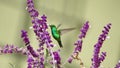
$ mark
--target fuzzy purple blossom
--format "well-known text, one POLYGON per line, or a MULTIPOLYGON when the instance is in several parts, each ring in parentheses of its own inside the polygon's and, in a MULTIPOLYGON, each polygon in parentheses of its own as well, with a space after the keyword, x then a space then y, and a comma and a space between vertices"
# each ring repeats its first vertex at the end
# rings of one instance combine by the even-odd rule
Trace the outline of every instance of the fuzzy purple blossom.
POLYGON ((23 30, 21 30, 21 38, 23 38, 23 40, 26 46, 29 45, 30 45, 30 43, 27 33, 27 31, 23 30))
POLYGON ((79 36, 80 39, 85 38, 87 32, 90 26, 89 25, 89 21, 87 21, 80 30, 81 32, 81 34, 79 36))
POLYGON ((116 65, 115 68, 120 68, 120 59, 119 61, 116 65))
POLYGON ((34 7, 34 5, 33 0, 27 0, 27 9, 30 14, 31 17, 33 18, 38 17, 39 13, 38 12, 34 7))
MULTIPOLYGON (((48 18, 44 15, 40 17, 42 18, 41 19, 37 18, 32 19, 34 20, 33 23, 33 28, 35 33, 37 37, 37 39, 39 42, 39 48, 36 50, 38 51, 42 53, 43 53, 44 47, 43 49, 45 43, 47 48, 47 49, 51 55, 53 59, 53 55, 54 56, 52 53, 52 49, 51 49, 54 45, 53 46, 52 41, 50 35, 47 30, 48 27, 46 21, 47 21, 46 18, 48 18)), ((54 61, 55 60, 53 60, 53 61, 54 61)))
POLYGON ((27 68, 33 68, 33 67, 34 57, 33 59, 32 54, 31 56, 29 52, 27 52, 27 60, 28 64, 27 68))
POLYGON ((53 52, 54 58, 54 59, 56 62, 57 68, 62 68, 60 66, 61 62, 61 58, 58 52, 56 51, 57 52, 53 52))
POLYGON ((38 57, 34 57, 31 53, 32 52, 26 51, 27 56, 27 60, 28 64, 27 68, 44 68, 44 59, 39 56, 38 57))
POLYGON ((89 22, 87 21, 80 30, 81 34, 79 35, 79 39, 76 41, 74 45, 76 46, 74 52, 81 52, 82 47, 82 43, 83 43, 82 39, 85 38, 87 32, 89 28, 89 22))
POLYGON ((73 57, 71 55, 68 59, 68 62, 71 63, 72 63, 73 59, 73 57))
MULTIPOLYGON (((69 57, 68 62, 71 63, 73 59, 73 58, 78 56, 79 52, 81 52, 83 40, 81 39, 85 38, 87 32, 89 28, 89 22, 87 21, 80 30, 81 34, 80 33, 79 38, 74 44, 75 46, 73 54, 69 57)), ((77 58, 76 57, 76 59, 77 59, 77 58)))
MULTIPOLYGON (((50 47, 53 47, 53 44, 51 42, 52 42, 51 38, 47 30, 48 29, 48 26, 47 23, 46 24, 47 20, 46 19, 48 18, 44 15, 40 17, 38 11, 34 8, 33 0, 27 0, 27 9, 30 15, 33 15, 34 17, 31 16, 32 17, 33 28, 36 35, 37 37, 37 40, 39 41, 40 44, 39 44, 40 50, 43 48, 44 43, 46 43, 48 49, 49 48, 48 50, 50 50, 50 47), (31 11, 31 10, 35 10, 35 11, 31 11), (34 16, 34 14, 38 14, 34 16), (31 12, 30 11, 31 11, 31 12)), ((39 49, 38 49, 39 50, 39 49)))
POLYGON ((21 47, 20 49, 19 47, 12 45, 7 45, 9 44, 5 45, 4 47, 0 47, 0 54, 5 54, 18 53, 25 55, 26 55, 26 53, 27 49, 21 47))
POLYGON ((103 60, 104 62, 104 60, 106 56, 106 52, 102 52, 99 58, 100 64, 103 60))
MULTIPOLYGON (((38 12, 34 7, 33 1, 31 0, 27 0, 27 9, 32 19, 32 21, 34 32, 37 37, 37 39, 39 42, 39 48, 36 50, 39 51, 41 53, 43 53, 44 47, 43 49, 45 43, 47 48, 47 49, 50 54, 51 58, 52 56, 53 62, 54 63, 55 63, 55 58, 54 60, 55 55, 53 53, 52 49, 54 46, 52 43, 52 41, 50 35, 47 30, 48 28, 48 26, 46 22, 48 21, 46 19, 48 18, 44 15, 40 17, 38 12)), ((55 64, 52 65, 54 66, 55 64)))
POLYGON ((106 52, 102 52, 101 56, 99 55, 100 51, 100 47, 101 48, 103 43, 106 39, 109 31, 111 27, 111 24, 110 23, 105 26, 103 32, 102 30, 102 35, 101 33, 98 39, 98 41, 94 46, 94 52, 92 60, 92 64, 91 68, 98 68, 103 60, 104 60, 106 56, 106 52))
POLYGON ((29 51, 33 56, 34 57, 38 57, 39 55, 34 51, 36 50, 32 49, 34 48, 29 45, 27 47, 27 48, 29 51))
MULTIPOLYGON (((40 49, 44 44, 46 39, 47 39, 49 43, 53 41, 50 39, 49 33, 45 30, 48 28, 46 21, 47 22, 46 18, 47 19, 48 18, 44 15, 40 17, 42 18, 39 17, 39 13, 38 12, 34 7, 33 1, 31 0, 27 0, 27 9, 29 13, 33 19, 32 20, 34 31, 36 35, 39 42, 40 42, 39 47, 40 45, 40 49), (34 10, 34 11, 33 12, 33 10, 34 10)), ((53 46, 51 43, 50 46, 53 46)))
POLYGON ((83 43, 82 39, 80 39, 76 41, 74 45, 76 46, 74 52, 74 53, 79 52, 81 52, 82 47, 82 43, 83 43))
POLYGON ((29 37, 28 39, 27 31, 23 30, 21 32, 21 38, 22 36, 24 43, 25 41, 25 46, 26 44, 27 48, 29 51, 33 56, 34 57, 38 57, 38 55, 35 50, 34 50, 30 44, 29 37))

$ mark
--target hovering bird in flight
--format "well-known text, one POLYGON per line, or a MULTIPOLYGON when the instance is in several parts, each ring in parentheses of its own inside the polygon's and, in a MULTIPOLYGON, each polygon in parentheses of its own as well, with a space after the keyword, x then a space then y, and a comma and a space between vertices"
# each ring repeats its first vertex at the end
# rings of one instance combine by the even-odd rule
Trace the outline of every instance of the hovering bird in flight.
POLYGON ((61 35, 65 34, 66 33, 75 29, 76 28, 70 28, 62 29, 58 29, 61 25, 60 23, 57 27, 54 25, 50 25, 51 31, 53 37, 58 43, 60 47, 63 47, 61 40, 61 35))

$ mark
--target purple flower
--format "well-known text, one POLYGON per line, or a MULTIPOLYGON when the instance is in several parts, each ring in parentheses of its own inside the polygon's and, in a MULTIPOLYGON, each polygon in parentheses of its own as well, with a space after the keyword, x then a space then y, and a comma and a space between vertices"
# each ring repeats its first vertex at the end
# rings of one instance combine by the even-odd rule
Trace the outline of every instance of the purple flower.
POLYGON ((94 46, 94 52, 92 60, 92 64, 91 68, 98 68, 99 67, 101 62, 105 59, 106 55, 106 52, 102 52, 101 56, 99 56, 100 48, 101 48, 104 41, 105 41, 109 31, 111 27, 111 26, 110 22, 109 25, 108 23, 106 27, 105 25, 103 32, 102 30, 102 35, 101 33, 98 39, 98 41, 94 46))
MULTIPOLYGON (((46 24, 47 20, 46 19, 48 18, 44 15, 40 17, 42 18, 37 17, 39 16, 39 14, 37 10, 35 10, 33 1, 31 0, 27 0, 27 9, 29 13, 33 19, 32 20, 34 31, 37 37, 37 41, 38 40, 40 44, 39 43, 40 50, 43 46, 45 42, 48 48, 50 47, 53 47, 53 44, 51 44, 52 41, 49 34, 47 30, 48 29, 47 22, 46 24)), ((50 49, 48 49, 48 50, 49 50, 50 49)))
POLYGON ((72 63, 73 57, 71 55, 68 59, 68 62, 71 63, 72 63))
POLYGON ((76 41, 74 45, 76 46, 74 52, 80 52, 82 48, 82 39, 85 38, 87 32, 89 28, 89 22, 87 21, 80 30, 81 32, 80 36, 79 34, 79 39, 76 41))
POLYGON ((53 52, 55 62, 57 63, 55 63, 57 66, 57 68, 62 68, 60 67, 61 61, 61 59, 59 54, 56 50, 55 52, 53 52))
POLYGON ((23 30, 21 30, 21 38, 23 38, 23 40, 26 46, 30 44, 30 42, 28 38, 27 31, 23 30))
POLYGON ((106 55, 106 52, 102 52, 102 53, 99 58, 100 63, 101 62, 105 59, 106 55))
MULTIPOLYGON (((33 1, 31 0, 27 0, 27 9, 29 13, 32 18, 32 22, 35 35, 37 36, 37 40, 39 41, 39 48, 37 49, 38 53, 39 51, 41 55, 42 54, 44 49, 44 44, 46 44, 47 49, 50 54, 51 58, 52 56, 53 62, 54 64, 55 62, 54 61, 54 57, 52 49, 54 46, 52 43, 52 41, 50 35, 47 30, 48 28, 48 26, 46 22, 48 21, 46 20, 47 18, 45 15, 41 16, 41 19, 38 12, 34 7, 33 1)), ((43 64, 43 63, 44 62, 40 63, 43 64)))
MULTIPOLYGON (((33 24, 34 31, 37 37, 39 37, 36 39, 40 42, 39 47, 43 46, 45 42, 51 43, 52 41, 50 36, 47 30, 48 27, 46 22, 47 22, 46 18, 48 18, 44 15, 40 17, 43 19, 41 19, 35 18, 33 24)), ((50 47, 54 47, 52 46, 54 45, 50 44, 50 47)), ((49 45, 47 46, 48 48, 49 46, 49 45)))
POLYGON ((87 32, 89 28, 89 21, 87 21, 80 30, 81 32, 81 34, 79 36, 80 39, 85 38, 87 32))
MULTIPOLYGON (((47 17, 45 15, 41 16, 41 19, 38 17, 39 15, 38 11, 34 8, 34 4, 32 0, 27 0, 27 9, 29 13, 33 19, 32 21, 34 30, 35 33, 38 38, 36 39, 41 43, 39 45, 41 49, 41 45, 42 47, 45 42, 46 42, 46 44, 49 43, 53 42, 52 41, 49 35, 49 34, 46 29, 48 28, 46 21, 47 22, 46 18, 47 20, 47 17), (46 41, 45 41, 45 40, 46 40, 46 41)), ((49 44, 47 47, 49 47, 49 46, 50 45, 50 47, 52 47, 54 46, 51 44, 49 44)))
POLYGON ((80 52, 81 52, 82 47, 82 43, 83 43, 82 39, 85 38, 87 32, 89 28, 89 22, 87 21, 80 30, 81 32, 80 36, 79 34, 79 38, 74 44, 75 46, 74 51, 70 58, 68 58, 68 62, 71 63, 74 57, 74 59, 75 59, 79 58, 77 57, 79 53, 80 52))
MULTIPOLYGON (((43 19, 34 18, 33 25, 34 31, 37 37, 37 39, 39 42, 39 48, 36 50, 38 51, 42 53, 43 53, 44 48, 44 44, 46 44, 47 49, 51 55, 50 55, 53 59, 54 54, 53 56, 52 49, 51 49, 54 45, 53 46, 52 41, 50 35, 47 30, 48 27, 46 22, 47 22, 46 18, 47 18, 44 14, 41 18, 43 19)), ((54 63, 54 60, 53 61, 54 63)), ((42 63, 41 62, 41 64, 42 64, 42 63)))
POLYGON ((27 47, 27 48, 32 55, 34 57, 38 57, 39 56, 29 44, 27 47))
POLYGON ((32 54, 31 56, 29 50, 27 53, 27 60, 28 64, 27 68, 33 68, 33 64, 34 60, 32 56, 32 54))
POLYGON ((23 39, 23 40, 25 43, 27 47, 27 48, 32 55, 34 57, 38 57, 38 55, 32 47, 31 47, 29 39, 27 33, 27 31, 23 30, 22 29, 21 33, 22 31, 21 36, 23 39))
POLYGON ((39 13, 38 12, 34 7, 34 5, 33 0, 27 0, 27 9, 30 14, 31 17, 33 18, 38 17, 39 13))
POLYGON ((81 39, 77 40, 77 41, 74 45, 76 46, 74 52, 75 53, 76 52, 80 52, 82 48, 82 42, 83 44, 82 39, 81 39))
POLYGON ((116 67, 114 68, 120 68, 120 60, 117 65, 116 63, 116 67))
POLYGON ((24 48, 20 48, 16 46, 12 45, 6 45, 2 48, 1 46, 0 49, 0 54, 6 54, 10 53, 8 54, 15 53, 20 53, 24 55, 26 55, 26 51, 28 51, 24 48))
POLYGON ((42 68, 44 68, 44 57, 41 57, 40 59, 40 63, 39 67, 42 68))

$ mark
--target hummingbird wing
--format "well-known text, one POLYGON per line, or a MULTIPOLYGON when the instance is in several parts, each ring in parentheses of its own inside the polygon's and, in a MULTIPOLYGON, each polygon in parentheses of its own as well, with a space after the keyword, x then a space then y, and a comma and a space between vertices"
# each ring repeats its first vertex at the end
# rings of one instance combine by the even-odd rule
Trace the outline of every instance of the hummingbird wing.
POLYGON ((63 24, 59 24, 57 27, 57 30, 61 25, 63 24))
POLYGON ((59 31, 60 35, 62 35, 75 29, 77 28, 67 28, 65 29, 60 29, 59 31))
POLYGON ((11 63, 9 63, 12 68, 16 68, 14 67, 16 66, 11 63))

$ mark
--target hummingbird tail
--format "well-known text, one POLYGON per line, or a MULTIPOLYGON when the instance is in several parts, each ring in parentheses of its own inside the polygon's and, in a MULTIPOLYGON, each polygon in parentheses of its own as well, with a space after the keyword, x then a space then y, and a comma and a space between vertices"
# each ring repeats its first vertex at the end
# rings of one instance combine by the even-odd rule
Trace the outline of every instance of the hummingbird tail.
POLYGON ((60 41, 58 41, 59 46, 62 48, 63 46, 62 47, 62 42, 60 41))

